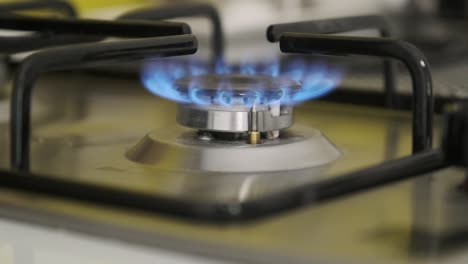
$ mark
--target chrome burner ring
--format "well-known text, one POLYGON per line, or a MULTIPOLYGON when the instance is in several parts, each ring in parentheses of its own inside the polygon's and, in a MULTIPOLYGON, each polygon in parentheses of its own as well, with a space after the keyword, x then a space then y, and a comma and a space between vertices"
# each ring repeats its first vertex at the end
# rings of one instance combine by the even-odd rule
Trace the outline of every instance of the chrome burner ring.
MULTIPOLYGON (((180 125, 206 131, 228 132, 235 133, 247 132, 251 130, 251 109, 246 107, 242 109, 218 106, 199 106, 195 105, 179 104, 177 115, 177 121, 180 125)), ((286 106, 280 106, 280 114, 276 115, 272 114, 272 109, 268 106, 262 106, 261 109, 256 111, 257 118, 256 127, 257 127, 256 131, 265 132, 279 130, 287 128, 293 125, 293 111, 292 107, 286 106)))
POLYGON ((293 107, 280 104, 280 100, 273 100, 277 97, 284 96, 284 91, 295 92, 301 89, 300 83, 286 78, 281 78, 259 75, 244 75, 236 74, 216 75, 212 74, 199 76, 185 77, 175 81, 174 85, 179 92, 190 93, 192 88, 200 92, 204 99, 205 103, 197 104, 179 104, 177 116, 177 122, 182 125, 200 130, 207 131, 238 133, 254 131, 263 132, 278 131, 292 126, 293 122, 293 107), (223 101, 219 93, 229 92, 232 99, 229 103, 223 101), (261 99, 253 99, 248 97, 256 92, 261 93, 261 99))

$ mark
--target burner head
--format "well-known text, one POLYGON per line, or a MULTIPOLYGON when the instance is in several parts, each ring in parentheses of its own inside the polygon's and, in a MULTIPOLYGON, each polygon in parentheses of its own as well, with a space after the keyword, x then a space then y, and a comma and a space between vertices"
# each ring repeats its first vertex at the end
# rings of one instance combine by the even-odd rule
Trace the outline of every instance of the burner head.
POLYGON ((342 71, 334 66, 330 67, 326 64, 294 59, 281 62, 277 60, 266 63, 244 64, 233 66, 227 65, 221 61, 214 65, 210 65, 196 61, 161 59, 145 64, 142 69, 141 80, 147 90, 156 95, 179 103, 201 105, 219 104, 224 105, 248 105, 268 104, 280 101, 282 105, 294 106, 310 100, 324 96, 334 90, 342 80, 342 71))
POLYGON ((200 130, 218 132, 240 133, 253 131, 264 132, 276 131, 287 128, 293 125, 293 109, 289 106, 282 106, 278 105, 262 106, 258 107, 254 113, 251 109, 243 106, 228 107, 215 105, 205 106, 195 105, 179 104, 177 116, 177 122, 184 126, 200 130), (251 118, 253 114, 256 118, 251 118))
POLYGON ((237 105, 243 105, 250 107, 253 105, 271 104, 279 101, 286 96, 293 94, 301 90, 301 83, 290 79, 279 77, 273 77, 265 75, 257 75, 225 74, 221 75, 213 74, 206 75, 191 76, 180 78, 174 82, 175 89, 180 92, 186 94, 190 94, 192 100, 201 105, 217 104, 226 106, 237 105))
POLYGON ((301 86, 299 82, 289 79, 281 77, 275 77, 264 75, 253 75, 231 74, 205 74, 207 75, 189 76, 181 78, 175 81, 175 86, 181 91, 186 91, 190 89, 191 84, 195 84, 199 86, 199 88, 209 91, 216 92, 222 87, 227 85, 235 92, 239 94, 244 94, 248 91, 258 89, 267 92, 271 92, 278 91, 285 88, 295 91, 300 90, 301 86))
POLYGON ((275 138, 279 135, 277 131, 290 127, 293 123, 292 106, 281 105, 281 99, 288 95, 301 90, 300 83, 289 79, 258 75, 241 75, 237 74, 217 75, 210 74, 183 78, 176 80, 174 85, 179 92, 191 94, 192 99, 197 104, 179 104, 177 118, 178 124, 204 131, 236 133, 251 132, 269 132, 276 134, 275 138))

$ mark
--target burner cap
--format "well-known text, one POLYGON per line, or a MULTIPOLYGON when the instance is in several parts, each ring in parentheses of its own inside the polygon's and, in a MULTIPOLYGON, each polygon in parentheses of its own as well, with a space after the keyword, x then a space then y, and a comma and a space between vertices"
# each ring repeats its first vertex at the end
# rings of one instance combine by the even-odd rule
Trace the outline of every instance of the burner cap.
MULTIPOLYGON (((205 131, 211 131, 237 133, 248 132, 251 125, 250 108, 230 107, 206 106, 189 105, 185 104, 179 104, 177 114, 177 122, 184 126, 205 131)), ((293 111, 292 107, 284 106, 282 107, 278 106, 278 112, 276 115, 269 106, 264 106, 256 112, 256 119, 255 126, 259 132, 265 132, 285 129, 293 125, 293 111)))
POLYGON ((256 132, 272 132, 287 128, 293 124, 292 107, 281 104, 283 98, 287 98, 292 94, 301 90, 301 83, 285 78, 260 75, 222 74, 224 75, 209 74, 181 78, 175 81, 174 86, 179 92, 188 94, 194 103, 190 104, 179 104, 177 119, 178 123, 185 126, 205 131, 210 131, 236 133, 250 132, 252 128, 256 132))
POLYGON ((174 85, 179 92, 187 92, 193 88, 202 90, 208 93, 216 93, 220 91, 225 90, 233 92, 235 95, 240 96, 244 95, 253 90, 260 90, 266 93, 272 92, 273 93, 286 89, 291 92, 299 91, 301 89, 301 85, 299 82, 289 79, 281 77, 273 77, 265 75, 253 75, 231 74, 224 74, 220 75, 214 74, 206 74, 208 75, 189 76, 181 78, 175 81, 174 85))

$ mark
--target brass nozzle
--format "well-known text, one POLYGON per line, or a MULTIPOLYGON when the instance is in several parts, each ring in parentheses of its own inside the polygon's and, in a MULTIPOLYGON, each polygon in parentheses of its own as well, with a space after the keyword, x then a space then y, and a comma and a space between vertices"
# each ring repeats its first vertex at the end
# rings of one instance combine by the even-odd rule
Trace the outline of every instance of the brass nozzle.
POLYGON ((260 144, 261 136, 257 129, 257 113, 255 105, 254 105, 251 110, 249 116, 249 128, 247 144, 260 144))
POLYGON ((249 131, 248 138, 248 144, 260 144, 261 137, 260 132, 256 131, 249 131))

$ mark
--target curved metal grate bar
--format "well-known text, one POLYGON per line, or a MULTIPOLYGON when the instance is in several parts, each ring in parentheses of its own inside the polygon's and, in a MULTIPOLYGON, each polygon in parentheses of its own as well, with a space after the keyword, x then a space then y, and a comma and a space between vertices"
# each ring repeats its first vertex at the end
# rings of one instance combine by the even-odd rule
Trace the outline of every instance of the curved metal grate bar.
POLYGON ((404 41, 385 38, 353 37, 319 35, 298 33, 286 33, 281 36, 280 45, 281 51, 287 53, 314 54, 349 55, 363 55, 379 57, 386 57, 396 59, 404 63, 407 67, 412 78, 413 90, 413 137, 412 148, 414 153, 431 149, 432 145, 433 101, 432 82, 432 78, 428 62, 423 53, 413 45, 404 41))
MULTIPOLYGON (((111 42, 81 44, 49 49, 35 53, 29 56, 20 66, 15 77, 11 102, 11 168, 24 171, 29 169, 31 97, 34 84, 39 75, 46 72, 98 64, 111 63, 124 60, 136 60, 154 57, 164 57, 191 54, 195 53, 197 49, 197 41, 194 35, 181 35, 177 36, 157 37, 132 40, 123 40, 111 42)), ((147 37, 147 32, 143 30, 142 37, 147 37)), ((136 30, 128 35, 135 36, 136 30)), ((120 27, 116 26, 113 28, 116 30, 120 27)))
POLYGON ((0 52, 5 53, 15 53, 29 51, 51 46, 99 41, 109 36, 115 37, 132 38, 166 36, 186 34, 192 33, 190 28, 186 23, 170 22, 162 22, 156 21, 152 22, 136 21, 112 21, 85 19, 78 20, 74 19, 43 18, 39 18, 16 16, 4 16, 0 15, 0 29, 6 29, 37 32, 37 34, 24 37, 0 37, 0 52))
MULTIPOLYGON (((374 15, 362 16, 339 18, 333 19, 318 20, 290 23, 270 25, 267 30, 267 39, 271 42, 275 42, 279 41, 282 35, 287 32, 318 34, 333 34, 344 33, 358 30, 373 29, 377 29, 382 37, 391 37, 393 31, 391 25, 388 20, 383 17, 374 15)), ((385 99, 385 105, 390 108, 394 108, 398 105, 396 93, 396 81, 397 65, 390 60, 384 60, 383 65, 383 71, 385 99)))
POLYGON ((224 54, 224 32, 223 34, 221 19, 216 8, 209 4, 198 3, 192 4, 187 3, 182 6, 180 5, 170 5, 134 10, 120 16, 119 19, 129 19, 152 20, 161 20, 185 17, 207 17, 211 22, 213 30, 211 43, 213 50, 212 58, 213 62, 221 59, 222 61, 224 54))

